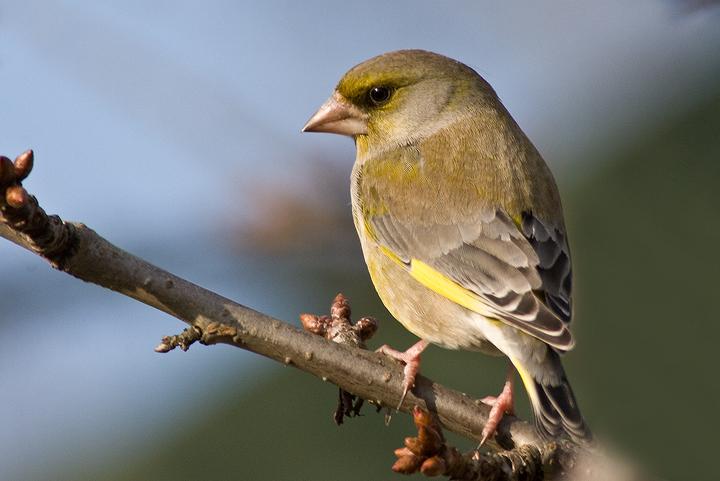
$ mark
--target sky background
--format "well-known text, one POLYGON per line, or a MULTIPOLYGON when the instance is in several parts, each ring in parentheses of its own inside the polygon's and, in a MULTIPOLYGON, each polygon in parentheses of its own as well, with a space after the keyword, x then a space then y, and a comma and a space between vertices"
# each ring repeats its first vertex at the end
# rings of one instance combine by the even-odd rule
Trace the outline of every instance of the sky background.
MULTIPOLYGON (((618 148, 662 123, 668 115, 692 109, 706 100, 704 93, 720 67, 720 15, 717 8, 695 11, 676 1, 601 2, 490 2, 376 1, 347 4, 313 1, 223 2, 178 2, 0 1, 0 152, 11 157, 30 147, 36 151, 36 167, 26 185, 48 212, 86 223, 114 243, 184 277, 252 307, 293 322, 307 305, 282 265, 238 248, 232 234, 258 219, 257 194, 264 189, 318 189, 316 171, 307 165, 315 158, 331 159, 343 176, 349 175, 354 151, 348 138, 300 133, 301 126, 330 93, 340 76, 354 64, 385 51, 421 47, 454 57, 476 69, 493 85, 503 101, 562 181, 587 176, 604 161, 599 153, 618 148)), ((256 357, 233 348, 192 349, 187 353, 162 356, 151 351, 161 337, 183 328, 175 319, 117 295, 50 270, 43 261, 7 242, 0 242, 0 328, 5 341, 0 348, 0 479, 40 479, 55 462, 102 463, 115 452, 136 450, 136 441, 213 399, 213 391, 231 379, 251 385, 262 370, 256 357)))

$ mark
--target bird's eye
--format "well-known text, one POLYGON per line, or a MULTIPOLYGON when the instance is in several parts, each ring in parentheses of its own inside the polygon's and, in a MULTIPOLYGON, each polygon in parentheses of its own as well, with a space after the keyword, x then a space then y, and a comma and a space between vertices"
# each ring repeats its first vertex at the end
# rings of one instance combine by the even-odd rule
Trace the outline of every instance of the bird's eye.
POLYGON ((388 101, 390 97, 392 92, 390 88, 383 86, 377 86, 370 89, 368 93, 369 98, 374 104, 379 105, 384 103, 388 101))

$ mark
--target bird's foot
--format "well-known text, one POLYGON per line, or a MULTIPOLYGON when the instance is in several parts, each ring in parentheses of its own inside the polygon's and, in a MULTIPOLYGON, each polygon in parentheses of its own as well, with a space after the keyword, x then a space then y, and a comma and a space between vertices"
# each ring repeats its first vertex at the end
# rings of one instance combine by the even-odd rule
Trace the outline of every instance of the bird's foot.
POLYGON ((482 432, 482 438, 480 445, 481 447, 487 439, 494 435, 498 425, 506 413, 510 414, 514 414, 513 388, 513 382, 512 377, 515 371, 510 371, 502 391, 498 396, 489 396, 481 399, 481 402, 492 407, 485 426, 482 432))
POLYGON ((399 410, 403 403, 408 392, 415 384, 415 379, 419 371, 420 365, 420 355, 429 344, 426 340, 420 340, 404 352, 398 351, 386 345, 382 346, 375 351, 400 361, 405 364, 403 372, 404 375, 402 385, 403 390, 400 401, 396 409, 399 410))

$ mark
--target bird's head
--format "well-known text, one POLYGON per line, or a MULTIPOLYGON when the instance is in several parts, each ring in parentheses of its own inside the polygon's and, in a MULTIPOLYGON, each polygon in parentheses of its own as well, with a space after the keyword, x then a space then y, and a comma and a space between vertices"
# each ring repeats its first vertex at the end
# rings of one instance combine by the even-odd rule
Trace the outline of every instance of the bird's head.
POLYGON ((368 60, 354 67, 343 76, 332 95, 309 120, 303 129, 304 132, 328 132, 354 137, 360 146, 360 142, 372 145, 407 145, 458 118, 462 114, 470 111, 486 98, 495 98, 495 94, 489 84, 473 70, 462 63, 441 55, 421 50, 402 50, 384 54, 368 60))

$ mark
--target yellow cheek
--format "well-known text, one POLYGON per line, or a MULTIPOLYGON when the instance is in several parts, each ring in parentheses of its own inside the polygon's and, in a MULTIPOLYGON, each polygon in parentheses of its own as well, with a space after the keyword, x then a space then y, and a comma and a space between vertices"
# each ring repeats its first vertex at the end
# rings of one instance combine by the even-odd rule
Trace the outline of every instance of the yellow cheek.
POLYGON ((368 135, 360 135, 355 137, 355 141, 357 153, 356 152, 357 157, 361 158, 365 156, 368 151, 368 135))

